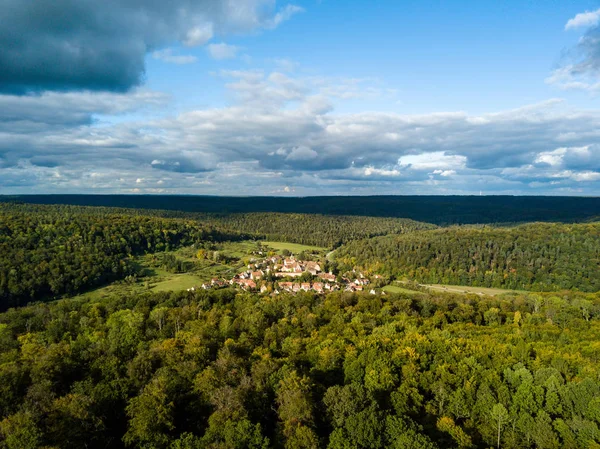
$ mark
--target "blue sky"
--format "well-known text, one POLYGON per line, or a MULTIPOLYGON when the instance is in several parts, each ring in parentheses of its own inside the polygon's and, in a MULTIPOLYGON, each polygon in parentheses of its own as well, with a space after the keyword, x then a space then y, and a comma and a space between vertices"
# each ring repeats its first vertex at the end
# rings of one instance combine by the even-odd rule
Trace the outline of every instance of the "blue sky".
POLYGON ((501 2, 365 1, 177 0, 167 6, 160 1, 114 0, 112 6, 89 2, 73 12, 69 2, 0 0, 0 6, 14 16, 0 25, 0 65, 7 67, 0 81, 0 193, 164 193, 266 195, 378 194, 501 194, 598 195, 600 191, 600 32, 600 1, 505 1, 501 2))
MULTIPOLYGON (((517 107, 546 100, 561 93, 544 82, 550 71, 561 63, 562 53, 575 46, 582 33, 564 31, 566 20, 585 10, 598 9, 600 2, 526 2, 518 1, 496 2, 373 1, 326 1, 297 2, 304 10, 278 29, 225 39, 227 43, 240 47, 239 55, 245 57, 231 60, 213 60, 202 47, 192 51, 179 47, 177 52, 197 56, 199 63, 177 68, 148 56, 148 87, 170 93, 193 106, 219 106, 225 104, 223 84, 209 72, 224 69, 278 69, 273 60, 286 59, 298 64, 297 70, 308 75, 377 79, 381 84, 398 91, 397 98, 355 102, 343 105, 344 111, 385 110, 404 113, 419 113, 462 110, 472 113, 481 113, 517 107)), ((597 100, 587 95, 568 95, 573 104, 589 107, 597 106, 597 100)))

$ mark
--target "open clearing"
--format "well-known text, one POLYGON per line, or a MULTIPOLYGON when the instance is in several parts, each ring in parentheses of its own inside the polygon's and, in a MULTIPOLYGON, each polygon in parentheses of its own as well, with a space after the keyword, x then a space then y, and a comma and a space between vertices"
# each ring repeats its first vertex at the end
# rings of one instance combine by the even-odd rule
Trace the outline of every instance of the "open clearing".
POLYGON ((452 285, 430 284, 419 284, 420 286, 425 287, 432 290, 455 293, 469 294, 473 294, 491 296, 496 296, 505 294, 518 293, 526 293, 523 291, 511 290, 495 288, 475 287, 470 286, 452 285))
POLYGON ((197 287, 202 284, 202 280, 198 276, 191 274, 186 273, 182 274, 174 274, 171 278, 155 284, 151 289, 153 291, 173 291, 186 290, 192 287, 197 287))
POLYGON ((398 285, 387 285, 382 288, 383 291, 390 293, 397 293, 418 294, 422 294, 424 293, 418 291, 405 288, 397 286, 398 285))

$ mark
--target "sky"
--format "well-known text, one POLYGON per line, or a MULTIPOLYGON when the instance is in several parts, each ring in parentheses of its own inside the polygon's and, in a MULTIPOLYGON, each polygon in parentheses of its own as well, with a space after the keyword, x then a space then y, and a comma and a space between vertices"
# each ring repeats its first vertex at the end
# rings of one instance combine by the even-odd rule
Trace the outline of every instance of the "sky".
POLYGON ((233 0, 0 0, 0 194, 55 193, 112 193, 286 196, 408 194, 600 195, 600 1, 523 0, 482 1, 233 0))

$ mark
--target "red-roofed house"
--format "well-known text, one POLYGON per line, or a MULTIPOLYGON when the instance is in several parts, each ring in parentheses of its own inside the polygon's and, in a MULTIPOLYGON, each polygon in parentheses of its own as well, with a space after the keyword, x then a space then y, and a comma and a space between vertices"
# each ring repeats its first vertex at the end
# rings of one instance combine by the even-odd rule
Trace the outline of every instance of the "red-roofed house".
POLYGON ((320 266, 317 262, 311 261, 310 261, 306 263, 306 271, 310 272, 313 275, 317 275, 317 273, 321 271, 321 267, 320 266))
POLYGON ((286 291, 292 291, 293 285, 293 283, 291 282, 279 282, 279 288, 286 291))
POLYGON ((335 282, 336 280, 336 276, 330 272, 331 273, 321 273, 317 276, 320 278, 324 280, 324 281, 335 282))
POLYGON ((249 279, 239 279, 235 281, 242 289, 247 290, 256 289, 256 284, 253 280, 249 279))

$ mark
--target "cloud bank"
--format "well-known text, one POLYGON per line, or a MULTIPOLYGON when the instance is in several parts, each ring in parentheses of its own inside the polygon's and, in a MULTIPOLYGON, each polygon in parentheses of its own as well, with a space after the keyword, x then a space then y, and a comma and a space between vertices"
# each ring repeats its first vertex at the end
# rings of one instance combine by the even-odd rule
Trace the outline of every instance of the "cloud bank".
POLYGON ((93 93, 48 93, 38 96, 0 95, 0 189, 11 192, 43 191, 62 192, 102 191, 107 192, 171 192, 229 194, 279 194, 410 193, 470 193, 481 190, 487 193, 541 193, 584 194, 597 191, 600 181, 600 112, 574 110, 558 99, 513 110, 474 115, 458 111, 415 115, 374 112, 335 114, 335 103, 348 96, 389 95, 386 88, 364 81, 307 77, 256 71, 224 71, 219 74, 235 103, 228 107, 199 109, 173 116, 140 118, 143 112, 162 107, 169 99, 161 94, 140 90, 125 94, 93 93), (105 115, 124 119, 104 121, 105 115))

